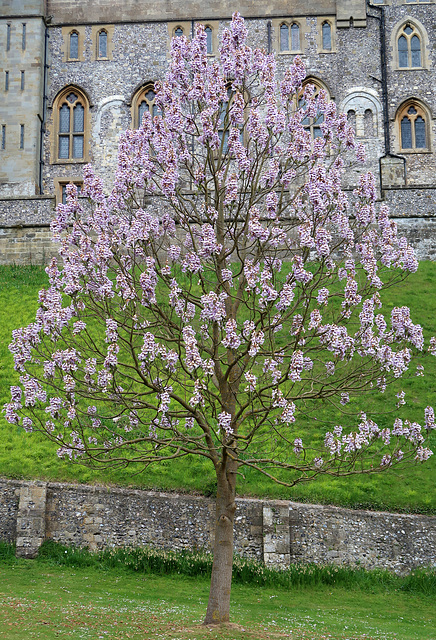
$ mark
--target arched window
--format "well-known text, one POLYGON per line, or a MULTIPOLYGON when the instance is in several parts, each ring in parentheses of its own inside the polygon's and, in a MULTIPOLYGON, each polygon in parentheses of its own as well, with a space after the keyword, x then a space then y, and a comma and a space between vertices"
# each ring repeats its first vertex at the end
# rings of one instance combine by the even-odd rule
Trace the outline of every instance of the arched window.
POLYGON ((364 137, 367 138, 374 137, 374 120, 373 113, 371 109, 366 109, 364 113, 364 137))
MULTIPOLYGON (((321 124, 324 122, 324 116, 321 112, 312 117, 307 116, 302 120, 302 124, 306 130, 310 132, 313 139, 322 136, 321 124)), ((328 98, 329 98, 327 89, 317 79, 309 78, 303 83, 302 94, 307 85, 311 85, 315 88, 313 95, 316 99, 321 91, 326 92, 328 98)), ((305 100, 303 95, 298 102, 299 107, 305 109, 305 100)))
POLYGON ((98 32, 97 39, 97 58, 104 59, 108 58, 108 35, 107 30, 103 29, 98 32))
POLYGON ((322 23, 322 50, 325 51, 331 51, 332 49, 332 34, 330 22, 326 21, 322 23))
POLYGON ((422 107, 416 101, 410 101, 403 106, 399 111, 397 116, 397 120, 399 128, 400 150, 408 152, 429 150, 430 146, 428 125, 429 121, 428 115, 422 107))
POLYGON ((421 40, 419 32, 413 24, 409 23, 404 25, 397 40, 398 56, 398 64, 399 68, 414 68, 422 66, 421 45, 421 40))
POLYGON ((207 40, 207 54, 212 54, 213 52, 212 28, 210 26, 206 26, 205 28, 205 32, 207 40))
POLYGON ((288 51, 289 49, 289 28, 287 24, 283 22, 280 26, 280 51, 288 51))
POLYGON ((69 33, 69 44, 68 57, 71 61, 79 58, 79 33, 75 30, 69 33))
POLYGON ((87 117, 88 111, 88 102, 84 95, 75 87, 71 87, 64 90, 56 99, 54 104, 56 133, 56 148, 55 155, 58 161, 84 161, 86 156, 87 117))
POLYGON ((348 123, 354 130, 356 133, 356 112, 353 110, 349 110, 347 113, 347 119, 348 123))
POLYGON ((294 22, 291 26, 291 51, 300 51, 300 29, 298 24, 294 22))
POLYGON ((179 26, 174 30, 174 34, 176 37, 180 37, 184 35, 183 28, 180 26, 179 26))
POLYGON ((156 94, 154 88, 154 86, 151 82, 141 89, 137 94, 132 103, 133 109, 133 124, 134 128, 138 128, 142 122, 143 115, 147 112, 151 113, 152 117, 158 114, 159 111, 155 102, 156 94))
POLYGON ((298 24, 294 22, 290 26, 284 22, 280 26, 280 51, 285 52, 291 51, 292 52, 297 52, 301 50, 300 39, 300 28, 298 24))

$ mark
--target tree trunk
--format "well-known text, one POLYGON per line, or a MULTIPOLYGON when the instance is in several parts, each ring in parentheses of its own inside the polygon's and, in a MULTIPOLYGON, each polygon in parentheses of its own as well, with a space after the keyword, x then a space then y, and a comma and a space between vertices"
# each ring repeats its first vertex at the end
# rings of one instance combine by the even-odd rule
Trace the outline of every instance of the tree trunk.
POLYGON ((215 534, 215 538, 212 573, 209 600, 204 624, 218 624, 229 621, 230 601, 233 555, 233 525, 236 508, 235 495, 236 467, 234 470, 232 462, 228 462, 225 469, 217 472, 217 488, 215 534))

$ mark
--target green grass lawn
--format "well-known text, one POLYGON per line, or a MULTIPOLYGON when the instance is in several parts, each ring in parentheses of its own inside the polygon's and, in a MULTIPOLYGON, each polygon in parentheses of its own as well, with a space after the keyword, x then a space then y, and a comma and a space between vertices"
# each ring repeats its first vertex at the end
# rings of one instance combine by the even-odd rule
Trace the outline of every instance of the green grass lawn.
MULTIPOLYGON (((198 491, 211 495, 215 488, 214 471, 208 461, 186 458, 152 467, 142 474, 138 468, 97 471, 57 459, 56 447, 36 433, 27 434, 20 428, 10 425, 0 416, 0 475, 13 478, 35 478, 86 483, 100 483, 168 490, 198 491)), ((238 479, 238 495, 279 498, 344 506, 430 513, 436 513, 436 493, 434 489, 436 455, 427 463, 406 468, 400 472, 350 478, 337 478, 321 477, 317 482, 288 489, 273 484, 250 469, 238 479)), ((10 400, 9 387, 17 381, 8 347, 13 329, 26 325, 34 319, 39 289, 47 283, 43 269, 36 267, 0 267, 0 405, 10 400)), ((419 270, 397 288, 386 291, 383 296, 387 313, 394 306, 411 306, 413 320, 422 324, 426 338, 436 334, 436 263, 421 263, 419 270)), ((436 358, 425 359, 426 377, 413 377, 400 383, 409 402, 402 412, 403 416, 423 422, 424 407, 435 403, 436 358)), ((323 426, 335 421, 335 415, 328 406, 320 405, 316 418, 323 426)), ((368 399, 368 412, 372 409, 379 413, 384 411, 385 397, 380 395, 374 399, 368 399)), ((313 424, 300 421, 303 438, 311 433, 313 424)), ((393 416, 381 416, 380 423, 391 424, 393 416)), ((436 451, 436 433, 432 433, 432 444, 436 451)))
POLYGON ((208 596, 209 582, 206 577, 189 578, 178 575, 164 576, 133 574, 123 569, 102 571, 90 568, 65 568, 41 561, 15 560, 0 561, 0 635, 3 640, 53 640, 57 638, 123 640, 127 639, 144 640, 203 640, 207 638, 225 640, 270 640, 282 638, 299 640, 436 640, 436 614, 433 597, 388 590, 381 585, 371 590, 326 586, 284 589, 234 585, 232 592, 231 624, 217 628, 201 627, 208 596))

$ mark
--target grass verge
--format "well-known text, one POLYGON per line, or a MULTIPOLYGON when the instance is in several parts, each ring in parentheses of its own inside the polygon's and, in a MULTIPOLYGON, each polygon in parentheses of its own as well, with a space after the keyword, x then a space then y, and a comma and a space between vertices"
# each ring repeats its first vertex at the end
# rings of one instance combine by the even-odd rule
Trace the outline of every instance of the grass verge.
MULTIPOLYGON (((336 584, 265 586, 240 584, 235 580, 232 596, 232 624, 216 628, 202 627, 201 622, 205 612, 209 585, 208 577, 200 574, 188 576, 173 572, 165 576, 133 568, 127 563, 117 563, 116 568, 105 565, 99 555, 48 546, 36 561, 14 559, 11 546, 1 545, 0 550, 0 625, 2 640, 73 638, 120 640, 129 639, 140 640, 202 640, 206 638, 225 640, 271 640, 281 638, 299 640, 434 640, 435 616, 433 596, 398 590, 394 584, 388 584, 372 576, 372 587, 355 583, 353 587, 336 584), (61 554, 69 559, 61 562, 61 554)), ((187 561, 181 557, 179 570, 187 561)))

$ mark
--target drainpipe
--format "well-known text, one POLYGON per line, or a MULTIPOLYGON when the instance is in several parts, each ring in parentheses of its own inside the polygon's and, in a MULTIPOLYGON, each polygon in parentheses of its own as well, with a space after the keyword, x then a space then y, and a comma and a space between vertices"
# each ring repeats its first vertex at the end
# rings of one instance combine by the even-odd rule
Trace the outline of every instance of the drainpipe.
POLYGON ((383 118, 384 141, 385 153, 379 160, 380 192, 383 193, 382 172, 382 164, 381 162, 383 158, 392 157, 402 159, 404 166, 404 174, 405 182, 407 185, 406 160, 404 157, 391 153, 391 145, 389 121, 388 87, 387 74, 386 49, 385 17, 384 6, 370 4, 370 0, 367 0, 367 6, 380 12, 379 16, 375 15, 370 16, 379 21, 380 41, 381 80, 382 90, 383 118))
POLYGON ((272 24, 271 20, 268 20, 267 25, 267 47, 268 53, 269 55, 272 51, 272 24))
POLYGON ((40 122, 40 148, 39 171, 39 193, 43 195, 43 177, 44 155, 44 138, 46 130, 46 118, 47 102, 48 98, 47 93, 47 74, 48 66, 47 62, 48 50, 48 40, 49 36, 47 24, 44 18, 45 29, 44 44, 44 55, 43 78, 43 93, 42 116, 39 116, 40 122))

